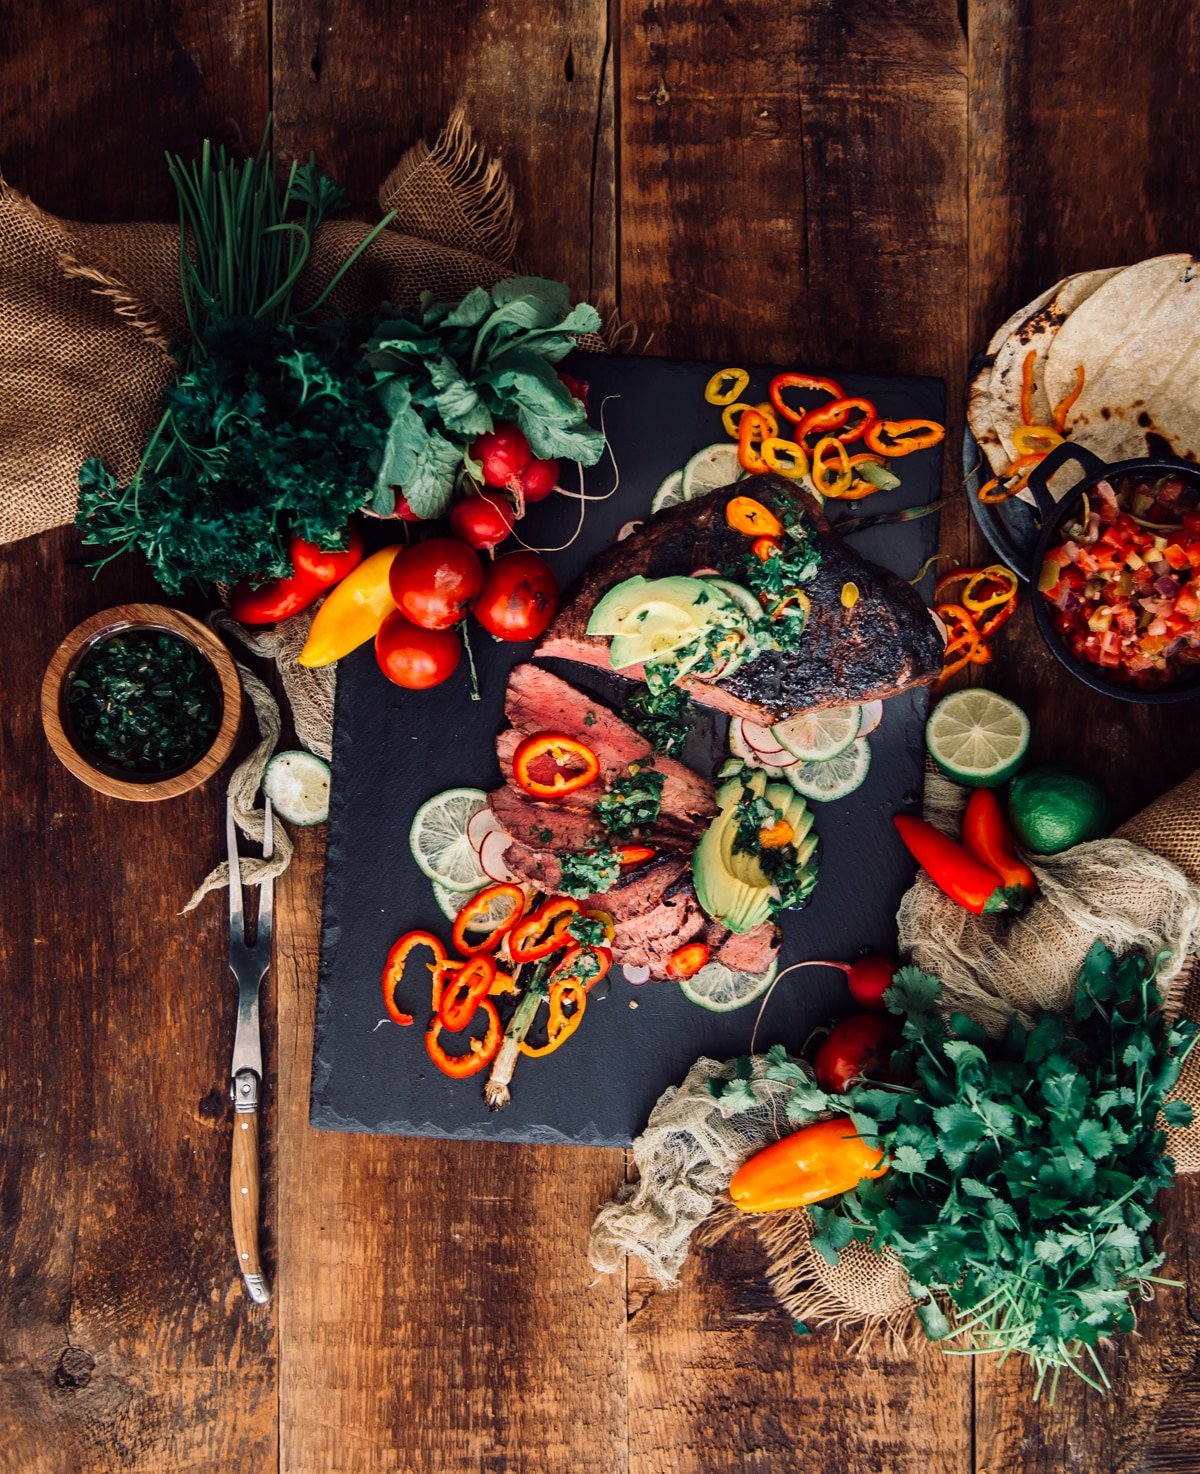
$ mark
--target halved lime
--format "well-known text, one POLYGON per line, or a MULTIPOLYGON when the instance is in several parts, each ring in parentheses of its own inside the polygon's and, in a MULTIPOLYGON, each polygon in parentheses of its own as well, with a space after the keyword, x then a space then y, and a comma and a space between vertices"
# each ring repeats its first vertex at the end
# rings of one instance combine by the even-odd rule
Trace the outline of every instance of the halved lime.
POLYGON ((866 778, 870 766, 871 750, 868 738, 858 738, 852 742, 847 750, 835 757, 818 761, 801 762, 785 770, 783 775, 796 791, 806 798, 817 802, 831 802, 845 797, 856 790, 866 778))
POLYGON ((771 734, 781 747, 803 761, 816 762, 833 759, 847 750, 859 735, 862 722, 862 708, 856 705, 827 708, 801 714, 771 728, 771 734))
POLYGON ((696 453, 686 464, 682 474, 682 500, 689 501, 715 490, 728 486, 738 480, 742 470, 738 457, 738 445, 727 441, 721 441, 708 446, 696 453))
POLYGON ((683 470, 676 470, 662 481, 651 502, 651 512, 656 513, 668 507, 681 503, 684 499, 682 490, 683 478, 683 470))
POLYGON ((1030 726, 1027 716, 1014 702, 983 688, 969 688, 949 694, 938 703, 929 717, 926 728, 926 745, 935 763, 947 776, 967 786, 994 787, 1009 779, 1021 765, 1028 747, 1030 726))
POLYGON ((458 892, 477 891, 488 883, 488 876, 481 870, 477 854, 466 834, 467 821, 487 804, 487 796, 482 790, 473 788, 455 788, 437 795, 425 802, 417 811, 410 830, 410 845, 415 862, 424 874, 449 890, 458 892))
POLYGON ((743 1007, 759 997, 773 981, 779 965, 775 962, 762 974, 753 974, 734 971, 719 962, 709 962, 692 976, 679 981, 680 990, 689 1001, 710 1011, 727 1012, 743 1007))

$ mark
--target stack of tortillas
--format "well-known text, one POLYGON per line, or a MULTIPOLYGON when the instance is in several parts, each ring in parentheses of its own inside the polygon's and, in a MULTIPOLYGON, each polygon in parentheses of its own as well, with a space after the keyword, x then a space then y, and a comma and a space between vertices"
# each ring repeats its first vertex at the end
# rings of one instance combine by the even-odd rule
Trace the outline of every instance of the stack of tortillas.
POLYGON ((1019 455, 1012 434, 1024 423, 1053 426, 1055 409, 1078 387, 1081 365, 1084 385, 1066 413, 1062 433, 1109 461, 1155 454, 1200 461, 1200 260, 1189 254, 1173 254, 1129 266, 1078 273, 1057 283, 1007 320, 989 341, 983 364, 969 386, 967 420, 994 474, 1003 478, 1019 455), (1033 352, 1031 414, 1023 420, 1022 396, 1026 359, 1033 352))

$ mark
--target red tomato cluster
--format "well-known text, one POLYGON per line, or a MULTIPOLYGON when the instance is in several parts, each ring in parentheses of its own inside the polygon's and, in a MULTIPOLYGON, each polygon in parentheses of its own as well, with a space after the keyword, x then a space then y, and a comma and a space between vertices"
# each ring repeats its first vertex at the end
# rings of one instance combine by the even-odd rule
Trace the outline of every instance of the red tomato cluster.
POLYGON ((408 689, 427 689, 447 679, 458 666, 463 644, 457 627, 471 612, 487 632, 504 641, 524 641, 538 638, 548 626, 558 607, 558 585, 552 570, 540 555, 526 551, 507 554, 484 567, 476 552, 463 541, 452 537, 435 537, 400 551, 391 565, 389 583, 396 610, 385 618, 376 638, 376 657, 381 669, 395 684, 408 689))

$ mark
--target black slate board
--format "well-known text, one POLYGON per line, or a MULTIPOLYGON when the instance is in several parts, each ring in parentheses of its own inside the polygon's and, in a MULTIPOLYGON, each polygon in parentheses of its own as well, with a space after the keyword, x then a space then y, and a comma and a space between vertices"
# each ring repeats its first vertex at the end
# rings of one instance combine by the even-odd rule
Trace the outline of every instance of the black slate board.
MULTIPOLYGON (((434 692, 404 693, 381 677, 368 644, 339 665, 332 788, 311 1103, 311 1123, 320 1128, 427 1136, 625 1146, 641 1130, 656 1099, 702 1055, 724 1059, 746 1051, 759 1004, 716 1015, 691 1005, 671 983, 631 987, 615 970, 607 996, 597 989, 579 1033, 553 1056, 518 1062, 510 1106, 490 1114, 480 1098, 485 1074, 459 1083, 443 1077, 426 1059, 421 1026, 399 1029, 383 1015, 379 978, 388 947, 403 930, 425 926, 448 938, 449 927, 409 854, 408 830, 419 803, 450 786, 496 787, 500 778, 493 740, 502 725, 507 671, 529 656, 529 646, 501 646, 474 627, 482 700, 470 702, 465 669, 434 692)), ((891 699, 872 741, 872 767, 864 786, 842 802, 817 808, 816 827, 824 843, 820 880, 810 907, 787 918, 782 966, 804 957, 849 959, 861 950, 894 948, 896 906, 914 870, 889 821, 895 810, 918 803, 923 771, 922 729, 928 697, 923 690, 891 699)), ((588 505, 585 535, 551 560, 565 586, 628 519, 644 516, 659 482, 697 449, 722 437, 719 413, 702 400, 712 364, 589 356, 571 366, 591 383, 593 413, 607 395, 604 423, 620 467, 621 489, 609 500, 588 505)), ((779 1041, 798 1049, 814 1025, 850 1004, 839 972, 811 968, 784 980, 768 1007, 757 1045, 779 1041)), ((945 392, 941 380, 839 376, 848 393, 868 396, 888 417, 945 419, 945 392)), ((935 549, 937 516, 855 534, 853 545, 864 555, 911 579, 935 549)), ((905 458, 900 490, 871 497, 870 513, 923 503, 939 495, 941 449, 905 458)), ((533 510, 519 528, 527 543, 551 547, 565 542, 576 524, 577 504, 556 496, 533 510)), ((706 772, 724 755, 724 719, 700 712, 685 760, 706 772)), ((616 676, 555 661, 552 668, 596 695, 625 688, 616 676)), ((613 484, 608 461, 585 474, 588 493, 602 493, 613 484)), ((772 369, 754 370, 748 399, 762 400, 772 369)))

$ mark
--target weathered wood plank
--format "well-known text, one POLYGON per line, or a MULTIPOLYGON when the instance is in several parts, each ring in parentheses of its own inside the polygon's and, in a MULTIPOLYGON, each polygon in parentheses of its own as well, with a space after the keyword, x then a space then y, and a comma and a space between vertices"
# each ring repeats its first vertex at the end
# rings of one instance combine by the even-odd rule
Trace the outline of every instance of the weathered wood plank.
MULTIPOLYGON (((621 7, 620 263, 622 312, 653 336, 652 352, 791 363, 811 371, 856 367, 942 375, 957 406, 966 356, 965 166, 966 98, 964 41, 952 6, 628 4, 621 7)), ((629 1346, 631 1467, 638 1474, 780 1468, 966 1471, 970 1467, 971 1367, 927 1351, 913 1363, 875 1350, 859 1362, 830 1334, 798 1339, 766 1293, 758 1254, 743 1236, 689 1263, 679 1290, 663 1293, 633 1276, 629 1346)), ((944 542, 966 546, 962 508, 945 521, 944 542)))
MULTIPOLYGON (((626 1464, 623 1282, 592 1282, 584 1251, 592 1213, 621 1179, 621 1153, 353 1137, 314 1132, 307 1125, 320 902, 318 856, 308 835, 284 888, 278 948, 281 1113, 280 1182, 281 1468, 291 1474, 347 1470, 573 1469, 618 1474, 626 1464)), ((402 14, 380 5, 329 8, 306 2, 279 9, 275 30, 275 91, 280 147, 316 153, 364 206, 412 139, 435 136, 451 107, 461 100, 482 143, 502 153, 526 220, 520 249, 527 268, 566 280, 604 307, 613 304, 610 56, 603 7, 565 2, 536 14, 517 4, 420 5, 402 14)))
MULTIPOLYGON (((276 1467, 275 1343, 272 1318, 250 1307, 240 1288, 228 1227, 229 1106, 226 1087, 235 1003, 219 906, 181 921, 178 911, 220 845, 223 781, 158 806, 126 804, 91 793, 58 766, 42 737, 37 706, 41 674, 58 640, 88 613, 156 592, 132 563, 92 582, 74 533, 63 531, 4 548, 0 562, 0 687, 5 691, 0 846, 5 859, 0 945, 6 982, 5 1026, 0 1037, 0 1274, 0 1468, 18 1474, 105 1474, 114 1468, 270 1471, 276 1467)), ((6 5, 0 21, 0 134, 6 175, 48 208, 86 220, 168 214, 171 190, 161 160, 166 145, 188 151, 208 132, 231 139, 255 137, 267 105, 266 4, 194 2, 189 4, 6 5)))

